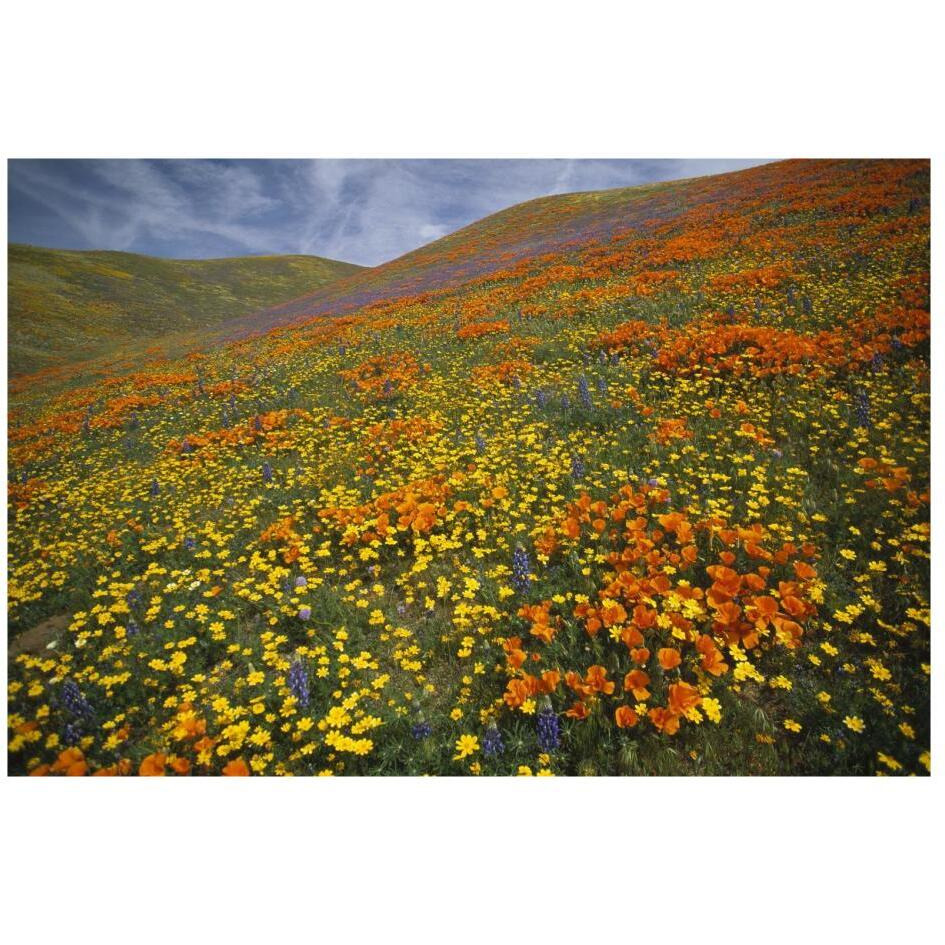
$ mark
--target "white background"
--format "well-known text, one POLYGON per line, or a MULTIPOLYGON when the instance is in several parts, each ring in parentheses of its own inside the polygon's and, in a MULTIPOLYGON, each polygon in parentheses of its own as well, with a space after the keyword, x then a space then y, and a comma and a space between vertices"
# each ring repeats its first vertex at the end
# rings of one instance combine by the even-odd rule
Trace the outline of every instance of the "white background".
MULTIPOLYGON (((4 779, 1 928, 9 941, 510 942, 924 942, 941 938, 941 776, 928 779, 510 779, 506 780, 4 779)), ((0 125, 3 157, 932 157, 934 185, 941 156, 941 37, 930 2, 650 3, 590 2, 367 3, 67 2, 45 0, 2 13, 3 116, 0 125)), ((933 771, 943 764, 941 699, 935 698, 933 771)), ((941 347, 938 327, 933 332, 936 420, 941 406, 941 347)), ((933 509, 934 562, 942 562, 940 501, 933 509)), ((939 298, 941 261, 935 253, 933 298, 939 298)), ((932 599, 938 635, 940 581, 932 599)), ((933 218, 942 211, 935 186, 933 218)))

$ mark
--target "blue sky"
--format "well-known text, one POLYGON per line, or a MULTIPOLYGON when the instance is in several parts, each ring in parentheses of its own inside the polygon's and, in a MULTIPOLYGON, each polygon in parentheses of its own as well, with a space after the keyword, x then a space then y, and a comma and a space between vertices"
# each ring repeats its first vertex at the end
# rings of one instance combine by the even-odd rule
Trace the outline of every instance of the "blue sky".
POLYGON ((57 248, 119 250, 178 258, 294 253, 312 254, 370 266, 388 261, 503 208, 542 195, 619 187, 735 170, 763 163, 759 160, 721 159, 615 160, 13 160, 9 161, 9 240, 57 248))

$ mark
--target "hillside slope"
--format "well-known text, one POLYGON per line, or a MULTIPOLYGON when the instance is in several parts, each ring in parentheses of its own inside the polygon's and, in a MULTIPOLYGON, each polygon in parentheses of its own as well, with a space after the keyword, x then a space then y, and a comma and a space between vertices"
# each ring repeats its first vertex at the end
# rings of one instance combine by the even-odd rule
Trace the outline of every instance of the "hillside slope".
MULTIPOLYGON (((385 264, 364 270, 343 282, 325 286, 227 326, 232 333, 254 332, 319 314, 345 314, 384 300, 443 295, 464 285, 538 271, 566 256, 579 266, 583 261, 581 249, 598 252, 600 247, 614 244, 656 247, 676 231, 709 237, 719 247, 741 236, 732 226, 737 218, 740 231, 747 229, 745 218, 759 211, 756 227, 769 228, 776 221, 779 202, 790 202, 801 194, 810 208, 823 199, 823 213, 833 214, 866 189, 873 201, 882 199, 884 166, 919 166, 914 162, 877 162, 850 160, 798 160, 777 162, 738 172, 627 188, 544 197, 510 207, 385 264)), ((678 246, 672 243, 657 263, 686 262, 698 254, 684 239, 678 246)))
POLYGON ((262 309, 359 271, 360 266, 309 256, 279 256, 200 260, 172 260, 119 252, 55 250, 13 243, 8 248, 9 273, 8 277, 10 368, 14 376, 52 365, 104 355, 125 345, 180 332, 211 329, 230 318, 262 309))
POLYGON ((930 769, 930 406, 929 163, 925 161, 800 161, 655 188, 548 199, 510 210, 378 270, 359 274, 275 315, 304 321, 237 339, 177 358, 113 367, 92 382, 53 392, 44 377, 27 378, 9 416, 9 771, 34 774, 927 774, 930 769))

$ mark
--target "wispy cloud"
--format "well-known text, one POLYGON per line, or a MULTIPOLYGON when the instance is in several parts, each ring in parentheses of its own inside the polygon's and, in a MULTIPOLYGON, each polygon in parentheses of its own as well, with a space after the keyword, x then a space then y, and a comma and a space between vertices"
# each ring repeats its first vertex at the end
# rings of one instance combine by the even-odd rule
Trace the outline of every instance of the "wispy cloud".
POLYGON ((543 195, 624 186, 737 169, 763 162, 756 160, 571 160, 370 160, 246 161, 190 160, 10 161, 10 240, 64 248, 114 249, 185 258, 268 253, 307 253, 375 266, 508 206, 543 195))

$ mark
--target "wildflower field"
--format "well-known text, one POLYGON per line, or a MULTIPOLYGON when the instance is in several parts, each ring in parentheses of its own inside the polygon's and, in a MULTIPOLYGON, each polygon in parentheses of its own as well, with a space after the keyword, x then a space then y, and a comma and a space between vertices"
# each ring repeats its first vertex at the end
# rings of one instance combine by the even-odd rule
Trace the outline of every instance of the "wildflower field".
POLYGON ((307 775, 928 774, 929 759, 929 167, 926 161, 788 161, 714 178, 537 200, 489 218, 392 263, 359 272, 255 318, 236 317, 227 340, 199 346, 187 357, 15 379, 9 424, 9 771, 29 775, 307 775))

